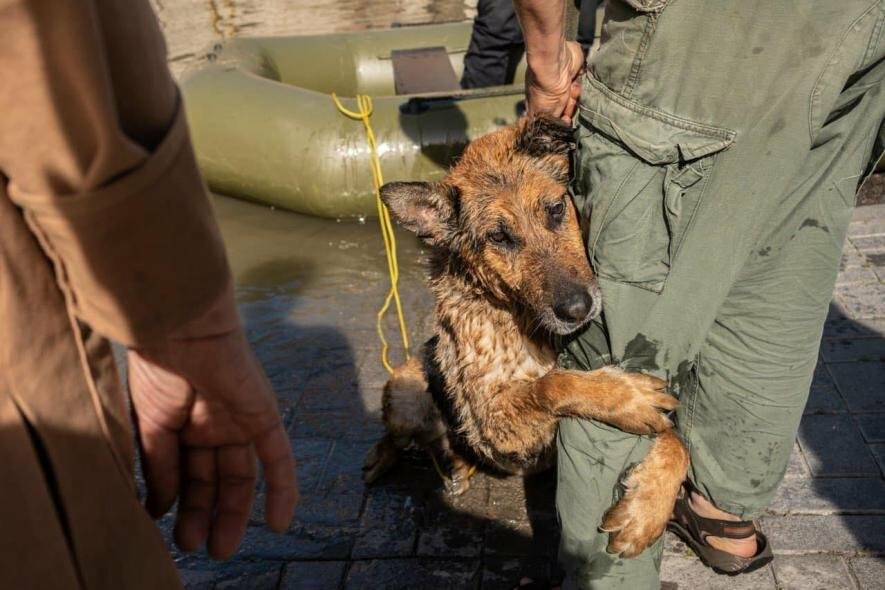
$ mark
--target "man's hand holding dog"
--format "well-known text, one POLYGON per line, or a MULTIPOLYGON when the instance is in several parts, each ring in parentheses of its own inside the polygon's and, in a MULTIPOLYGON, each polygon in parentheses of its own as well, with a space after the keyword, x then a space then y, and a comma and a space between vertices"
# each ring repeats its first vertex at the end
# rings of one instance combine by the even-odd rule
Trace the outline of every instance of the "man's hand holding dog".
POLYGON ((580 94, 580 83, 578 78, 584 66, 584 54, 579 44, 564 40, 564 3, 541 0, 515 0, 516 11, 524 33, 528 68, 526 75, 526 97, 528 114, 547 114, 562 118, 566 123, 570 123, 576 110, 580 94))

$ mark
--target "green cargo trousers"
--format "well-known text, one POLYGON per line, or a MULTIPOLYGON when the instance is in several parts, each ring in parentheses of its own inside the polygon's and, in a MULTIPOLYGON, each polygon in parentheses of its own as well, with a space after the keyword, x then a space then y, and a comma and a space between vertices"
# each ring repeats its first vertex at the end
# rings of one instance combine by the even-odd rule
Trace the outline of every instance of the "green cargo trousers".
MULTIPOLYGON (((771 500, 785 472, 816 363, 823 326, 857 189, 882 152, 885 139, 885 0, 804 1, 800 0, 609 0, 600 51, 589 61, 580 104, 574 197, 584 221, 588 251, 599 279, 604 301, 602 319, 566 343, 560 365, 590 370, 609 363, 666 377, 681 403, 675 420, 691 454, 690 480, 718 507, 746 519, 754 518, 771 500)), ((557 507, 562 527, 560 558, 567 573, 565 588, 644 590, 658 588, 662 541, 634 559, 621 559, 605 552, 608 536, 598 530, 604 511, 619 498, 621 477, 650 449, 650 438, 629 435, 591 420, 563 420, 559 430, 557 507)))

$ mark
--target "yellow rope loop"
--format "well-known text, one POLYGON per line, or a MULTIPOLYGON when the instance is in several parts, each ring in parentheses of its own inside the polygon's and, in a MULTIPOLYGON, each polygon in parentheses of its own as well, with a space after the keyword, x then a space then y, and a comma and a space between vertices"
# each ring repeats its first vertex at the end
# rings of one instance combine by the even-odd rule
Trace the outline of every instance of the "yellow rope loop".
POLYGON ((409 345, 406 325, 398 289, 399 272, 397 259, 395 234, 389 212, 380 196, 380 189, 383 183, 380 161, 377 151, 376 137, 370 121, 373 110, 371 98, 366 95, 358 95, 356 99, 359 111, 348 110, 340 101, 333 92, 332 99, 340 112, 351 119, 363 121, 370 150, 370 162, 380 227, 385 249, 390 279, 390 288, 383 304, 376 315, 376 328, 382 345, 381 363, 390 374, 394 371, 388 360, 389 346, 383 332, 383 319, 390 307, 391 302, 394 301, 406 359, 409 359, 409 345))

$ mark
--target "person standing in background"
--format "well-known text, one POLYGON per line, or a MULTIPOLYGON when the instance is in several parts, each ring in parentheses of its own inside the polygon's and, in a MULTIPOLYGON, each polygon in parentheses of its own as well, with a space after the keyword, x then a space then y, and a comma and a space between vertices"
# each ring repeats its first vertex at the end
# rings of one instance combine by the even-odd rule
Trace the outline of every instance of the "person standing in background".
POLYGON ((9 588, 166 589, 180 587, 176 568, 151 517, 160 517, 178 500, 175 541, 185 552, 206 544, 213 558, 227 558, 234 552, 246 528, 260 461, 267 484, 266 520, 272 529, 283 532, 289 525, 298 497, 294 459, 269 382, 249 348, 235 306, 232 279, 205 186, 197 168, 178 90, 167 68, 164 40, 147 0, 0 0, 0 249, 0 587, 9 588), (128 346, 131 411, 137 430, 148 493, 146 509, 138 504, 133 473, 133 432, 108 339, 128 346))

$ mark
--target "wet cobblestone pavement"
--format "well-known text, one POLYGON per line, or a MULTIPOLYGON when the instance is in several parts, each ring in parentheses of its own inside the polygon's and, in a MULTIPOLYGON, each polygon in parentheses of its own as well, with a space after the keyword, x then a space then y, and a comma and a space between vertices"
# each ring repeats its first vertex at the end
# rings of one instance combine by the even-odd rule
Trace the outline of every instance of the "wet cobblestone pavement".
MULTIPOLYGON (((217 196, 215 204, 237 282, 240 306, 251 340, 276 389, 299 464, 302 502, 289 532, 276 536, 262 527, 262 488, 241 550, 227 563, 212 562, 204 553, 183 555, 171 543, 172 514, 159 522, 188 589, 513 588, 523 575, 546 580, 553 571, 557 540, 552 472, 529 480, 478 473, 465 497, 448 497, 430 462, 418 452, 375 486, 365 487, 359 475, 364 454, 380 433, 380 396, 386 376, 378 359, 375 313, 385 294, 387 279, 382 242, 374 221, 362 225, 309 218, 217 196)), ((661 576, 673 589, 885 589, 885 359, 885 204, 857 208, 822 344, 821 359, 788 473, 777 497, 760 523, 777 553, 773 565, 749 575, 731 578, 713 575, 674 537, 668 537, 661 576)), ((459 1, 351 3, 211 0, 154 0, 169 42, 171 64, 176 73, 199 57, 199 51, 212 41, 232 35, 318 32, 457 18, 469 13, 470 5, 459 1)), ((413 344, 430 335, 430 299, 423 282, 422 253, 414 238, 400 233, 401 287, 413 344)))

